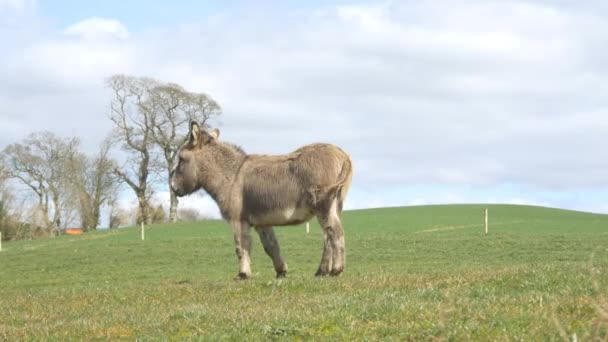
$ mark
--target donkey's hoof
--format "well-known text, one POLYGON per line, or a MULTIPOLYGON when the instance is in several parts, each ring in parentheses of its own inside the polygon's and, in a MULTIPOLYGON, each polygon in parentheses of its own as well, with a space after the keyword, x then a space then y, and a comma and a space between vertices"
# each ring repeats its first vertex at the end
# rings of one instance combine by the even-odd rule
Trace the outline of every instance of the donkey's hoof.
POLYGON ((277 280, 279 278, 285 278, 287 274, 287 271, 277 271, 276 276, 277 280))
POLYGON ((316 277, 323 277, 329 275, 329 272, 325 270, 318 269, 315 274, 316 277))
POLYGON ((338 276, 343 272, 343 268, 339 268, 341 269, 332 269, 332 272, 331 270, 330 275, 334 277, 338 276))
POLYGON ((247 280, 249 277, 250 276, 245 273, 241 272, 233 279, 236 280, 247 280))

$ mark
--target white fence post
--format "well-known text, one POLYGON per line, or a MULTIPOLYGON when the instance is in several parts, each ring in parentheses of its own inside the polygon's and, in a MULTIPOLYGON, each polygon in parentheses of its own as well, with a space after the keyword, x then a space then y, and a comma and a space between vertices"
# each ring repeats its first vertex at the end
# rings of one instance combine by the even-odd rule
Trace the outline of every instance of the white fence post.
POLYGON ((485 212, 485 233, 487 236, 488 232, 488 210, 486 207, 485 212))
POLYGON ((308 234, 310 230, 310 223, 308 222, 306 222, 306 233, 308 234))
POLYGON ((145 237, 145 232, 144 223, 142 220, 141 225, 141 240, 144 241, 145 237))

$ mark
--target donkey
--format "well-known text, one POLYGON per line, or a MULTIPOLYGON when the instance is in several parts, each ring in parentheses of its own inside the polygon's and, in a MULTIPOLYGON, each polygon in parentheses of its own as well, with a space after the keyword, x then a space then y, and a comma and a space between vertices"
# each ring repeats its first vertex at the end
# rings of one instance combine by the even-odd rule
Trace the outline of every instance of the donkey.
POLYGON ((178 152, 178 159, 171 173, 171 187, 178 197, 185 196, 202 188, 213 198, 218 205, 223 218, 229 223, 233 231, 239 265, 239 272, 235 279, 248 279, 251 275, 250 259, 251 247, 250 228, 254 227, 260 238, 265 251, 273 262, 277 278, 286 277, 287 265, 281 255, 279 245, 272 226, 296 225, 306 222, 316 216, 323 230, 324 246, 322 258, 315 276, 336 276, 343 272, 345 265, 345 239, 340 217, 353 174, 352 160, 342 149, 329 144, 314 144, 305 146, 285 155, 247 155, 239 146, 220 141, 218 129, 208 131, 201 128, 197 122, 192 122, 185 143, 178 152))

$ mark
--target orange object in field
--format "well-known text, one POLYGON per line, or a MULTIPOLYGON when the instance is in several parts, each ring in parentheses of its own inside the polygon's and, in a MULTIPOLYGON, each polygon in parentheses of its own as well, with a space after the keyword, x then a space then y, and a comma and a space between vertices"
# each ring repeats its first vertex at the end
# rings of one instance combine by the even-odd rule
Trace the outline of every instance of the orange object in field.
POLYGON ((83 229, 79 228, 66 228, 64 231, 65 234, 74 235, 79 235, 83 233, 83 229))

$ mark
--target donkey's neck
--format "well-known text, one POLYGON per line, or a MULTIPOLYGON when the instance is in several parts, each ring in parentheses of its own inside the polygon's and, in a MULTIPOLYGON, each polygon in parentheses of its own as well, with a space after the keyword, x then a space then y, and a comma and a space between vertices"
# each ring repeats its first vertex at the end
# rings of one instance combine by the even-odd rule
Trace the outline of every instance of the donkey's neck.
POLYGON ((204 166, 205 170, 201 178, 201 187, 215 200, 224 216, 228 213, 229 209, 228 207, 232 185, 235 180, 242 165, 245 160, 246 155, 243 151, 225 143, 218 143, 210 152, 208 164, 204 166))

